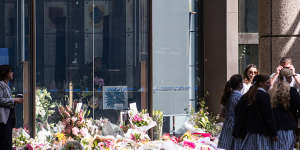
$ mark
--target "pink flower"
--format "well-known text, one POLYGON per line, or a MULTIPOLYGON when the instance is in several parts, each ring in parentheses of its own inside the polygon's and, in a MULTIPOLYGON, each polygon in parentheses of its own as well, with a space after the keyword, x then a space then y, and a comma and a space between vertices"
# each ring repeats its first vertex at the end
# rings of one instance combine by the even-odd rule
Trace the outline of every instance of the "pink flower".
POLYGON ((98 143, 99 148, 100 147, 104 147, 105 146, 103 142, 99 142, 101 143, 98 143))
POLYGON ((66 126, 70 124, 71 122, 71 118, 65 118, 67 119, 62 119, 62 123, 66 126))
POLYGON ((82 119, 81 121, 77 121, 76 125, 78 126, 82 126, 84 122, 82 119))
POLYGON ((200 135, 202 137, 211 137, 211 134, 209 133, 191 133, 195 135, 200 135))
POLYGON ((106 147, 111 148, 113 147, 113 145, 112 141, 108 140, 106 140, 105 143, 106 147))
POLYGON ((35 147, 36 149, 41 148, 45 145, 44 144, 40 144, 35 147))
POLYGON ((142 118, 137 114, 136 114, 133 119, 135 121, 142 121, 142 118))
POLYGON ((25 132, 29 134, 30 134, 29 128, 25 127, 24 128, 25 132))
POLYGON ((72 134, 76 136, 78 136, 79 132, 79 129, 77 127, 73 127, 72 130, 72 134))
POLYGON ((26 146, 28 150, 34 150, 33 147, 29 144, 26 145, 26 146))
POLYGON ((174 136, 170 137, 170 140, 177 144, 178 143, 180 142, 180 139, 174 136))
POLYGON ((84 128, 80 129, 80 134, 83 136, 87 136, 88 132, 88 129, 87 128, 84 128))
POLYGON ((79 120, 82 121, 83 119, 83 115, 81 111, 79 115, 79 120))
POLYGON ((184 148, 186 146, 190 148, 195 149, 196 145, 195 147, 195 143, 187 141, 184 141, 183 144, 184 148))

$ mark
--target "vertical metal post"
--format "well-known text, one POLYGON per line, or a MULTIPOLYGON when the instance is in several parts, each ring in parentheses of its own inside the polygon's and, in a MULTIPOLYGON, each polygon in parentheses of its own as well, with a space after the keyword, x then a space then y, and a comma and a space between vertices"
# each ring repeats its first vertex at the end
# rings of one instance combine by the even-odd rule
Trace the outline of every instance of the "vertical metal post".
POLYGON ((34 137, 36 133, 35 132, 35 96, 36 78, 36 2, 35 0, 31 0, 30 17, 30 35, 31 39, 30 42, 29 67, 29 88, 28 93, 29 91, 29 100, 31 105, 29 106, 30 114, 30 122, 31 120, 30 126, 31 136, 34 137))
MULTIPOLYGON (((92 68, 93 73, 93 77, 92 81, 93 85, 92 84, 93 88, 92 86, 93 92, 93 107, 95 106, 95 81, 94 83, 95 79, 95 24, 94 20, 95 16, 95 4, 94 0, 93 0, 92 11, 92 36, 93 34, 92 39, 92 52, 93 50, 92 54, 93 56, 92 60, 93 64, 93 70, 92 68)), ((95 108, 93 108, 92 117, 93 115, 93 119, 95 119, 95 108)))
POLYGON ((195 10, 195 0, 189 0, 189 47, 188 51, 189 59, 189 64, 188 68, 189 72, 189 110, 188 108, 189 114, 194 108, 195 110, 195 16, 196 14, 194 10, 195 10))
MULTIPOLYGON (((153 49, 152 44, 152 0, 149 0, 148 3, 149 7, 148 8, 149 24, 148 35, 149 33, 148 39, 149 37, 148 44, 149 57, 148 61, 149 63, 148 86, 148 111, 150 115, 151 116, 152 116, 153 106, 153 75, 153 71, 152 54, 153 49)), ((152 129, 148 132, 150 132, 150 137, 153 138, 153 129, 152 129)))
POLYGON ((175 124, 175 115, 173 115, 172 118, 172 132, 173 136, 176 136, 176 132, 174 131, 176 131, 175 124))
POLYGON ((21 45, 20 43, 21 47, 21 61, 24 62, 25 60, 25 3, 24 1, 26 0, 21 0, 21 13, 20 11, 21 17, 21 22, 20 20, 21 28, 20 32, 21 38, 20 36, 21 42, 20 40, 21 45))

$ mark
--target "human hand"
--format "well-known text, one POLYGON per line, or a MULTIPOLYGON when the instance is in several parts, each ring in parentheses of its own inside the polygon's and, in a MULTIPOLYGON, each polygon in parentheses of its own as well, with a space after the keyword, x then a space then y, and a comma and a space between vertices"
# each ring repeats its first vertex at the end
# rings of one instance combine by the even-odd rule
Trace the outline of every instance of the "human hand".
POLYGON ((296 74, 295 71, 295 67, 292 65, 290 65, 289 69, 291 69, 294 76, 296 74))
POLYGON ((279 74, 281 69, 283 68, 280 64, 276 69, 276 73, 279 74))
POLYGON ((19 104, 23 103, 24 99, 22 98, 14 98, 13 101, 14 99, 14 103, 19 103, 19 104))

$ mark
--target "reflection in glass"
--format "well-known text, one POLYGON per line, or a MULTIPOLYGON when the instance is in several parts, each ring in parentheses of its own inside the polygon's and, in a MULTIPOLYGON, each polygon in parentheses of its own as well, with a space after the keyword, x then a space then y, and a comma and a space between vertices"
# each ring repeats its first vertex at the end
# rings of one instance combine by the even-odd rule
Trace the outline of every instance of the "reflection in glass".
MULTIPOLYGON (((15 0, 0 0, 0 23, 1 21, 0 30, 0 64, 10 64, 13 68, 14 76, 14 80, 9 83, 9 85, 12 91, 13 96, 16 96, 18 94, 22 94, 23 90, 23 70, 21 60, 21 23, 20 25, 21 17, 21 1, 15 0)), ((17 103, 16 110, 16 127, 20 127, 23 126, 23 105, 17 103)), ((28 42, 28 33, 29 35, 28 28, 28 2, 25 0, 25 20, 25 42, 28 42)), ((28 51, 28 45, 25 45, 25 50, 28 51)))
MULTIPOLYGON (((90 116, 97 120, 101 117, 107 118, 114 123, 119 122, 119 114, 120 110, 128 109, 128 103, 136 102, 139 109, 146 108, 147 75, 148 61, 147 44, 148 29, 147 14, 147 0, 128 0, 124 1, 108 0, 78 0, 70 1, 66 0, 54 1, 46 0, 44 1, 36 1, 37 13, 37 89, 47 89, 51 96, 50 102, 55 104, 66 105, 73 103, 80 102, 84 103, 84 107, 90 111, 90 116)), ((47 119, 49 123, 57 121, 55 113, 47 119)))
POLYGON ((254 65, 258 66, 258 45, 253 44, 245 45, 247 44, 243 44, 239 45, 239 73, 242 74, 243 74, 243 72, 247 66, 247 65, 252 64, 256 64, 254 65))
POLYGON ((245 32, 254 33, 258 32, 258 0, 239 0, 239 32, 245 32))

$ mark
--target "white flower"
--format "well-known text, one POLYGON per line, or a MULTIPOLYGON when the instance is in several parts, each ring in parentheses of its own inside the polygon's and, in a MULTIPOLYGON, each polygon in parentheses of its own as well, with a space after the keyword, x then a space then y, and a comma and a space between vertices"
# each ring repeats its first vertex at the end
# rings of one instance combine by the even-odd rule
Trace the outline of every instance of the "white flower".
POLYGON ((66 126, 62 123, 64 122, 59 121, 56 125, 56 129, 57 131, 55 132, 62 132, 65 127, 66 126))
POLYGON ((81 128, 80 130, 80 134, 85 137, 86 136, 89 134, 88 131, 88 129, 86 128, 81 128))
POLYGON ((44 117, 46 113, 44 109, 41 109, 39 112, 39 114, 42 116, 40 117, 44 117))
POLYGON ((42 130, 37 133, 37 135, 38 139, 42 142, 47 142, 47 138, 51 136, 51 135, 50 131, 48 131, 43 128, 42 129, 42 130))
POLYGON ((77 121, 77 117, 72 117, 72 122, 76 122, 77 121))
POLYGON ((27 138, 29 139, 30 137, 30 135, 23 129, 21 129, 21 134, 27 138))

